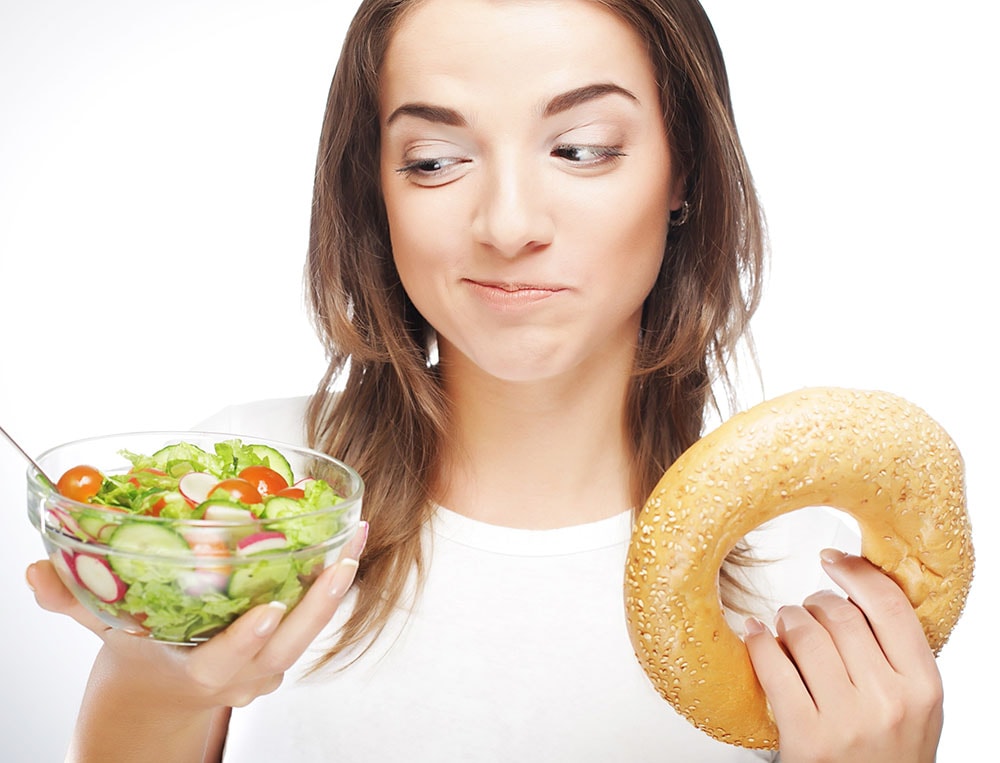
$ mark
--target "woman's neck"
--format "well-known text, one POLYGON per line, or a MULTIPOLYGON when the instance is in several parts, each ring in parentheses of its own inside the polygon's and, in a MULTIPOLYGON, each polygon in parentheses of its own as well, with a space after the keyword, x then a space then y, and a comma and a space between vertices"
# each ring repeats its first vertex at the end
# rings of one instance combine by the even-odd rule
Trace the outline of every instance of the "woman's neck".
POLYGON ((485 522, 507 526, 542 529, 580 524, 616 515, 630 507, 630 470, 632 447, 627 436, 624 413, 629 374, 623 359, 616 363, 601 363, 568 376, 527 383, 486 378, 464 365, 449 365, 445 374, 448 393, 453 402, 453 441, 444 455, 438 502, 454 511, 485 522))

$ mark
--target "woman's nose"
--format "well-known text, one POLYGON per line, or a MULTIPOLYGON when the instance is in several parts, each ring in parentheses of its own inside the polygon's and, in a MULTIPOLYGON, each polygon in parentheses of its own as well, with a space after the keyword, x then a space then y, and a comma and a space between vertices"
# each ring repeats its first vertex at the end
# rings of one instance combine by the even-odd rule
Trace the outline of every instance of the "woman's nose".
POLYGON ((522 164, 507 163, 502 170, 486 173, 472 224, 472 231, 478 242, 485 245, 507 257, 513 257, 525 252, 535 251, 550 244, 554 235, 554 224, 541 175, 522 164))

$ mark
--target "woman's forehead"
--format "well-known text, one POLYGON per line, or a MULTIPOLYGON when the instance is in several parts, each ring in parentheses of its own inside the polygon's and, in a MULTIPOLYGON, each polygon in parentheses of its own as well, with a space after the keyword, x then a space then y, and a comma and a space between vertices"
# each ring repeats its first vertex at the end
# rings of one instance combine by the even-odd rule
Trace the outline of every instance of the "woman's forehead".
POLYGON ((589 83, 610 81, 633 93, 642 101, 658 97, 655 76, 644 44, 635 31, 606 7, 588 0, 422 0, 402 16, 392 36, 380 74, 380 102, 383 119, 402 103, 415 100, 437 103, 495 103, 498 98, 542 107, 549 98, 589 83))

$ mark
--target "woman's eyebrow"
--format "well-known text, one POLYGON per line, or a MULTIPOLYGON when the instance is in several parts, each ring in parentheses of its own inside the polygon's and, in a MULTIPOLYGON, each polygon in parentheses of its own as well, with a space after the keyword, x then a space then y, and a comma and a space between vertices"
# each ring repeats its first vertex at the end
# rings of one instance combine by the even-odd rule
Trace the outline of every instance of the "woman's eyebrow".
POLYGON ((426 121, 450 126, 461 127, 467 126, 467 121, 458 111, 449 108, 422 103, 408 103, 400 106, 391 113, 386 120, 386 127, 400 117, 406 115, 426 121))
POLYGON ((543 111, 543 116, 547 118, 568 110, 587 102, 611 95, 617 95, 622 96, 638 104, 639 100, 631 91, 613 83, 594 83, 570 90, 553 97, 546 105, 543 111))
MULTIPOLYGON (((594 83, 570 90, 555 96, 543 108, 543 117, 547 118, 568 110, 587 102, 612 95, 622 96, 638 104, 638 98, 630 91, 613 83, 594 83)), ((465 127, 469 124, 461 113, 451 108, 418 102, 404 104, 395 109, 386 120, 386 127, 402 116, 408 116, 429 122, 457 127, 465 127)))

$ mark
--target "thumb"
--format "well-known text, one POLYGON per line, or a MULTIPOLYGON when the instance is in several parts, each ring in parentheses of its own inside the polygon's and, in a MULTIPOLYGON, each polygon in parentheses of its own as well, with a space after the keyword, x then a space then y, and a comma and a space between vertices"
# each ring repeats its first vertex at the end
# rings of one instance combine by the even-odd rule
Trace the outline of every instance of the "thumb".
POLYGON ((41 560, 28 565, 25 575, 26 581, 40 607, 47 610, 69 616, 99 636, 108 629, 108 625, 86 609, 63 583, 51 562, 47 560, 41 560))

